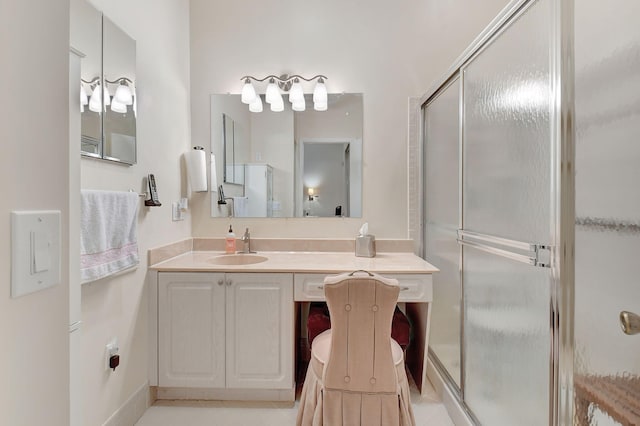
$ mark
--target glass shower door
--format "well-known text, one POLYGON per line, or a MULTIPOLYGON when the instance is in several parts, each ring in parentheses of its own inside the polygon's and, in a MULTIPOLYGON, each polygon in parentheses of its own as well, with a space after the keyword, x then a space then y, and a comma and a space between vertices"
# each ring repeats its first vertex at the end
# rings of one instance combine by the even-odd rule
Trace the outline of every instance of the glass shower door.
POLYGON ((625 334, 620 325, 626 325, 628 333, 640 332, 640 305, 640 30, 636 17, 640 16, 640 3, 626 0, 614 0, 604 3, 591 0, 575 1, 575 67, 576 163, 575 322, 574 372, 575 425, 640 425, 640 334, 625 334))
POLYGON ((464 294, 463 313, 463 342, 464 400, 481 424, 495 426, 538 426, 550 423, 551 355, 552 329, 550 307, 552 284, 548 245, 553 242, 551 175, 552 168, 551 51, 553 14, 551 0, 542 0, 531 3, 466 64, 462 67, 463 89, 463 141, 462 228, 458 235, 463 246, 462 281, 464 294))
POLYGON ((433 300, 429 344, 430 349, 447 373, 460 389, 461 383, 461 362, 460 358, 461 324, 461 308, 462 292, 460 280, 460 249, 456 242, 456 233, 460 225, 460 181, 459 177, 460 135, 460 79, 456 78, 430 100, 424 110, 424 126, 425 142, 424 159, 426 204, 425 209, 425 258, 437 265, 441 272, 433 275, 433 300))

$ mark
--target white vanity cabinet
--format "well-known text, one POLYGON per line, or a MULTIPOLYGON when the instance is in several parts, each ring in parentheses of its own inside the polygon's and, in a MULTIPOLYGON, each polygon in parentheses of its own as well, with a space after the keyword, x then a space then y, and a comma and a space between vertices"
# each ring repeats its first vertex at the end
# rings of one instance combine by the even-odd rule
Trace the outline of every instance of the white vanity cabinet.
MULTIPOLYGON (((293 273, 231 273, 209 272, 159 272, 158 277, 158 387, 236 389, 263 389, 267 390, 294 389, 294 331, 293 273)), ((239 394, 231 392, 231 399, 239 394)))

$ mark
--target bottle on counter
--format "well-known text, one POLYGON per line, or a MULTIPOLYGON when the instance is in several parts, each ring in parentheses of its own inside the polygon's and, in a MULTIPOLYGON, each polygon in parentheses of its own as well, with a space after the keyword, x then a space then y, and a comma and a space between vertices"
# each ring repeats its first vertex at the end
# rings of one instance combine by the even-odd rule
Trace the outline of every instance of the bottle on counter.
POLYGON ((225 252, 228 254, 234 254, 236 251, 236 238, 231 225, 230 225, 228 233, 225 238, 225 252))

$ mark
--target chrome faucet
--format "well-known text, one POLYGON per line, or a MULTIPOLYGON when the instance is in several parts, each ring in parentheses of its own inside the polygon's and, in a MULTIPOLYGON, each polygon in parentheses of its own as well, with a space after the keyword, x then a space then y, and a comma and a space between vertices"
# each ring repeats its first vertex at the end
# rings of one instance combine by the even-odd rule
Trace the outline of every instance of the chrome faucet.
POLYGON ((255 251, 251 251, 250 244, 251 241, 250 238, 249 228, 246 228, 245 232, 241 239, 241 240, 243 244, 243 248, 241 252, 242 253, 246 254, 251 253, 256 253, 255 251))

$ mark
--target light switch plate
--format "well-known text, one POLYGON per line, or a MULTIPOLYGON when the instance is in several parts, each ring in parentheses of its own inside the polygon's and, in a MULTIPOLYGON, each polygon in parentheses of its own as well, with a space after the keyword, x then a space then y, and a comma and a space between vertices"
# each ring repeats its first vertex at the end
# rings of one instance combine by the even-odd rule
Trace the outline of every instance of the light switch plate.
POLYGON ((180 207, 180 203, 178 202, 173 202, 172 205, 172 220, 175 221, 180 221, 184 220, 184 217, 183 212, 180 207))
POLYGON ((15 298, 56 285, 60 282, 60 253, 61 249, 60 230, 60 211, 12 211, 11 216, 11 297, 15 298))

